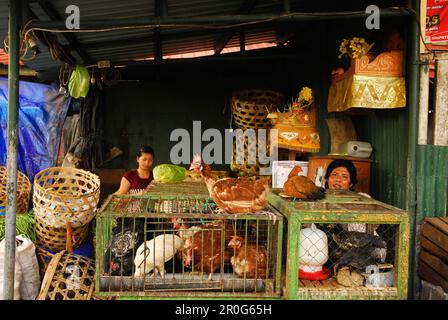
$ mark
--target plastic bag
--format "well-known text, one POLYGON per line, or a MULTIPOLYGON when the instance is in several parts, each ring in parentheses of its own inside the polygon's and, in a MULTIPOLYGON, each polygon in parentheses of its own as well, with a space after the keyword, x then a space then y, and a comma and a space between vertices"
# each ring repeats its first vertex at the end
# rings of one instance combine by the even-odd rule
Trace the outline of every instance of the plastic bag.
POLYGON ((183 167, 175 165, 169 164, 162 164, 157 166, 153 169, 153 173, 155 181, 164 183, 169 182, 176 182, 184 180, 185 178, 186 169, 183 167))
MULTIPOLYGON (((20 285, 22 281, 22 272, 17 258, 18 254, 16 249, 15 271, 14 280, 14 300, 19 300, 21 299, 20 290, 20 285)), ((0 300, 4 300, 4 266, 5 244, 5 239, 0 242, 0 300)))
POLYGON ((89 90, 90 82, 90 76, 88 70, 84 67, 78 64, 73 71, 70 78, 69 83, 69 92, 71 96, 77 99, 81 97, 84 98, 86 97, 89 90))
POLYGON ((41 281, 39 271, 39 267, 34 243, 29 239, 21 235, 19 235, 16 237, 20 244, 16 247, 17 254, 17 258, 22 274, 22 280, 20 284, 20 293, 22 300, 35 300, 38 294, 40 289, 41 281))

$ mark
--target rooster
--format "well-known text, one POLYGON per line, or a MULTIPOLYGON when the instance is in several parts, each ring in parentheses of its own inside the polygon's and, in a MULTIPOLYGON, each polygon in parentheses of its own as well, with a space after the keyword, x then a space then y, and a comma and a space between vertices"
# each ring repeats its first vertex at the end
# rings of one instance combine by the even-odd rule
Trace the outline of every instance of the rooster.
POLYGON ((329 238, 329 247, 330 257, 329 261, 337 267, 341 267, 346 266, 353 270, 364 273, 366 266, 378 263, 384 263, 386 256, 386 250, 387 244, 381 237, 362 232, 350 231, 345 231, 340 225, 336 224, 337 225, 329 225, 323 229, 329 238))
POLYGON ((285 183, 283 187, 283 192, 288 196, 301 199, 313 200, 317 200, 321 199, 325 197, 325 188, 317 187, 307 176, 298 176, 299 173, 302 172, 302 168, 299 166, 295 166, 288 175, 288 179, 285 183))
POLYGON ((267 203, 266 194, 269 189, 269 179, 265 178, 258 180, 253 180, 246 178, 228 178, 220 179, 216 181, 211 178, 211 170, 209 166, 202 161, 200 155, 195 155, 191 164, 190 169, 196 172, 200 172, 209 191, 210 196, 219 207, 223 211, 227 213, 252 213, 263 210, 267 203))
POLYGON ((256 243, 246 243, 246 238, 238 236, 233 236, 231 240, 228 244, 228 248, 233 248, 234 254, 230 260, 234 271, 237 276, 244 278, 266 278, 267 258, 267 251, 265 247, 261 245, 257 245, 256 243))
POLYGON ((159 272, 162 278, 165 276, 165 270, 164 266, 167 261, 171 260, 178 251, 182 248, 183 240, 179 236, 172 234, 164 234, 158 236, 153 239, 142 244, 140 246, 137 250, 134 262, 135 268, 134 276, 137 277, 147 274, 153 271, 153 276, 156 276, 159 272))

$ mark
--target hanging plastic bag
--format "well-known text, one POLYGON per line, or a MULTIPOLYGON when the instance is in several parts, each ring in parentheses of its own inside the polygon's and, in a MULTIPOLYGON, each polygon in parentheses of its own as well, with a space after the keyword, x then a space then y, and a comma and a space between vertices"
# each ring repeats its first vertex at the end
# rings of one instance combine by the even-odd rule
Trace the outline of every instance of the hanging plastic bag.
POLYGON ((90 82, 90 76, 88 70, 83 66, 77 65, 73 71, 70 78, 69 83, 69 92, 72 97, 76 99, 81 98, 85 98, 89 90, 90 82))
POLYGON ((22 280, 20 284, 20 294, 22 300, 35 300, 39 292, 41 283, 40 279, 39 268, 35 247, 34 243, 29 239, 22 235, 18 235, 17 238, 19 244, 16 249, 18 262, 22 273, 22 280))
MULTIPOLYGON (((14 300, 19 300, 21 299, 20 290, 20 285, 22 281, 22 273, 19 262, 18 262, 17 258, 18 254, 16 249, 15 271, 14 278, 14 290, 13 294, 14 300)), ((5 239, 3 239, 0 243, 0 300, 4 300, 4 266, 5 244, 5 239)))

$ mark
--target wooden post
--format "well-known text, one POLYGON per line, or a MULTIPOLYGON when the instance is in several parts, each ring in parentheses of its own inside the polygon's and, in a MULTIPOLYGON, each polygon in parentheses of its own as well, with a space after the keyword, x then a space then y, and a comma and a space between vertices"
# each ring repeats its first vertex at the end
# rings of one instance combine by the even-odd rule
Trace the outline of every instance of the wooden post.
POLYGON ((420 81, 419 112, 419 124, 418 139, 418 143, 423 145, 427 144, 428 136, 428 115, 429 93, 429 72, 430 68, 429 64, 431 60, 429 54, 421 54, 421 60, 422 64, 420 66, 420 81))
POLYGON ((434 141, 434 145, 448 146, 448 132, 447 128, 448 116, 448 53, 436 53, 436 93, 435 102, 434 141))
POLYGON ((296 151, 292 150, 289 150, 288 159, 288 160, 293 161, 297 160, 296 159, 296 151))

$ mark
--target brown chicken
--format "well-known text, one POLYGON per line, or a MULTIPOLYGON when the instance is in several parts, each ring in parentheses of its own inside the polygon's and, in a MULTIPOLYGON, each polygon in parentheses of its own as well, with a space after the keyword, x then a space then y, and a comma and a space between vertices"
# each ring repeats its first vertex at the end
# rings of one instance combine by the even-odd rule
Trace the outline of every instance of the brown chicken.
POLYGON ((232 248, 233 255, 230 259, 234 272, 238 276, 244 278, 259 278, 263 279, 266 278, 267 272, 267 251, 264 246, 254 243, 245 243, 246 241, 244 237, 237 236, 233 236, 231 240, 228 244, 228 248, 232 248))
POLYGON ((288 179, 285 183, 283 187, 283 192, 288 196, 289 196, 301 199, 317 200, 321 199, 325 197, 325 189, 316 186, 308 177, 304 176, 297 176, 302 170, 300 166, 297 166, 293 168, 288 176, 288 179))
POLYGON ((191 267, 192 271, 203 272, 209 274, 209 280, 211 280, 213 273, 217 271, 222 265, 222 258, 224 263, 230 263, 230 249, 225 246, 230 241, 234 231, 231 225, 220 221, 214 222, 199 226, 195 226, 188 229, 182 233, 188 238, 184 239, 183 258, 183 263, 185 267, 191 267), (222 237, 224 237, 224 243, 222 248, 222 237))
POLYGON ((196 172, 200 172, 208 188, 210 196, 213 200, 224 212, 231 213, 254 213, 263 209, 267 203, 266 194, 269 189, 269 178, 263 178, 259 180, 254 180, 247 178, 226 178, 215 181, 211 177, 211 171, 209 166, 203 162, 200 156, 196 154, 190 167, 190 170, 195 170, 196 172))

